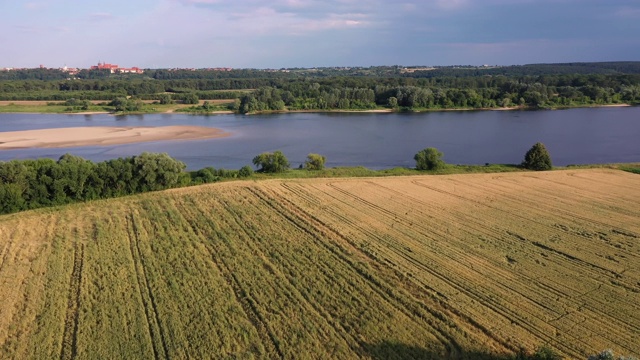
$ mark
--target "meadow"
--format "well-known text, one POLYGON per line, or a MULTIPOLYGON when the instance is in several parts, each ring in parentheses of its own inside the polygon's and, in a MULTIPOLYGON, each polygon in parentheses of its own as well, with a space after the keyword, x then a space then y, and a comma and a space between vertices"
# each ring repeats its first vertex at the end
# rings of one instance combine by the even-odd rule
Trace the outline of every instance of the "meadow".
POLYGON ((619 354, 640 356, 640 176, 614 169, 573 169, 560 171, 396 177, 284 179, 226 182, 0 216, 0 358, 68 359, 107 358, 284 358, 288 359, 343 358, 397 359, 412 358, 509 359, 522 350, 529 352, 544 344, 567 358, 584 358, 609 347, 619 354))
MULTIPOLYGON (((0 101, 0 113, 32 113, 77 114, 114 113, 114 107, 109 105, 110 101, 102 100, 90 100, 87 108, 68 106, 65 102, 57 101, 27 100, 19 101, 0 101)), ((204 113, 217 112, 232 113, 228 109, 228 105, 233 103, 234 99, 216 99, 212 100, 199 100, 198 105, 194 105, 179 103, 161 104, 156 100, 141 100, 141 106, 139 110, 131 113, 170 113, 179 112, 204 113), (208 109, 202 108, 206 101, 209 105, 208 109)))

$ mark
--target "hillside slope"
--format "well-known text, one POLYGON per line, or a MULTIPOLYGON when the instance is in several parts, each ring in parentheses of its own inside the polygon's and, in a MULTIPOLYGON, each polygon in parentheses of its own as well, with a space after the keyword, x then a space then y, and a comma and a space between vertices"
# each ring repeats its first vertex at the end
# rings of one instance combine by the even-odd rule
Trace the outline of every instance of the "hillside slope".
POLYGON ((0 358, 316 358, 480 358, 503 359, 522 348, 531 350, 543 343, 575 359, 608 348, 631 356, 640 354, 640 176, 619 171, 596 169, 547 172, 381 178, 282 180, 222 183, 0 217, 0 358))

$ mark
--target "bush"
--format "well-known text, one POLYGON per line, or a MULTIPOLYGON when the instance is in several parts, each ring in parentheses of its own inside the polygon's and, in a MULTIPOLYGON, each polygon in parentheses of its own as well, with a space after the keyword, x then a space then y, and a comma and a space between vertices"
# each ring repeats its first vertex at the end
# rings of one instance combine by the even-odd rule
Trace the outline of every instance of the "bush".
POLYGON ((183 103, 186 104, 197 104, 199 103, 199 99, 197 95, 194 93, 187 93, 183 98, 183 103))
POLYGON ((129 99, 122 97, 118 97, 110 102, 109 105, 114 107, 115 112, 122 112, 141 111, 143 104, 141 100, 135 99, 129 99))
POLYGON ((535 352, 532 356, 531 358, 534 360, 561 360, 563 357, 558 354, 551 348, 547 346, 542 346, 538 348, 537 348, 535 352))
POLYGON ((326 159, 326 157, 318 154, 311 153, 307 155, 307 161, 305 161, 304 167, 308 170, 323 170, 325 165, 326 159))
POLYGON ((442 168, 446 165, 444 161, 440 158, 444 155, 435 148, 430 148, 426 148, 417 153, 414 157, 414 159, 416 162, 416 170, 436 170, 442 168))
POLYGON ((244 166, 238 171, 238 176, 243 178, 252 176, 253 172, 253 169, 248 165, 244 166))
POLYGON ((588 360, 637 360, 633 357, 625 357, 623 356, 615 357, 614 353, 612 350, 608 349, 609 350, 605 350, 598 354, 592 355, 588 357, 588 360))
POLYGON ((167 153, 150 153, 145 152, 133 158, 134 172, 135 176, 134 179, 138 184, 140 192, 161 190, 169 188, 176 187, 179 183, 182 173, 186 167, 184 163, 178 160, 173 159, 167 153))
POLYGON ((216 169, 212 167, 207 167, 202 169, 201 169, 191 173, 191 181, 195 184, 210 183, 215 182, 220 180, 216 172, 216 169))
POLYGON ((260 154, 253 158, 253 164, 258 167, 260 167, 259 171, 268 173, 272 173, 283 172, 287 170, 290 165, 287 159, 284 154, 280 151, 276 151, 272 153, 265 152, 260 154))
POLYGON ((160 94, 159 97, 159 103, 162 104, 173 104, 173 100, 170 94, 160 94))
POLYGON ((540 171, 545 170, 552 170, 552 163, 551 158, 546 148, 542 143, 539 142, 535 144, 529 149, 525 155, 525 158, 522 164, 523 167, 532 170, 540 171))

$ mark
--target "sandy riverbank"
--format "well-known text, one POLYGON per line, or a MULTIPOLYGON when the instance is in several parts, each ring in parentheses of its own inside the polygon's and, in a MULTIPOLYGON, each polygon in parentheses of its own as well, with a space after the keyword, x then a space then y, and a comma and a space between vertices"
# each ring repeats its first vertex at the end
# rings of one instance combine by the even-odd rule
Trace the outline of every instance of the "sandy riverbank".
POLYGON ((84 127, 62 128, 30 130, 22 131, 0 132, 0 149, 41 148, 58 148, 84 146, 94 146, 123 144, 167 140, 191 140, 217 138, 229 136, 231 134, 215 128, 192 126, 167 126, 165 127, 84 127))

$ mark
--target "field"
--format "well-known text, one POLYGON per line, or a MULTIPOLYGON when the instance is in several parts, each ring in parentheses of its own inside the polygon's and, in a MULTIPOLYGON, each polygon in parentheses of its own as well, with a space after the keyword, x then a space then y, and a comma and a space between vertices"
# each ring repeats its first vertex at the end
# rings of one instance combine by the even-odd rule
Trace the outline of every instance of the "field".
POLYGON ((230 182, 9 215, 0 218, 0 358, 28 359, 147 358, 466 358, 507 359, 522 348, 529 351, 546 344, 568 358, 582 358, 610 347, 619 354, 640 356, 640 175, 609 169, 564 170, 566 171, 339 179, 294 179, 230 182))

